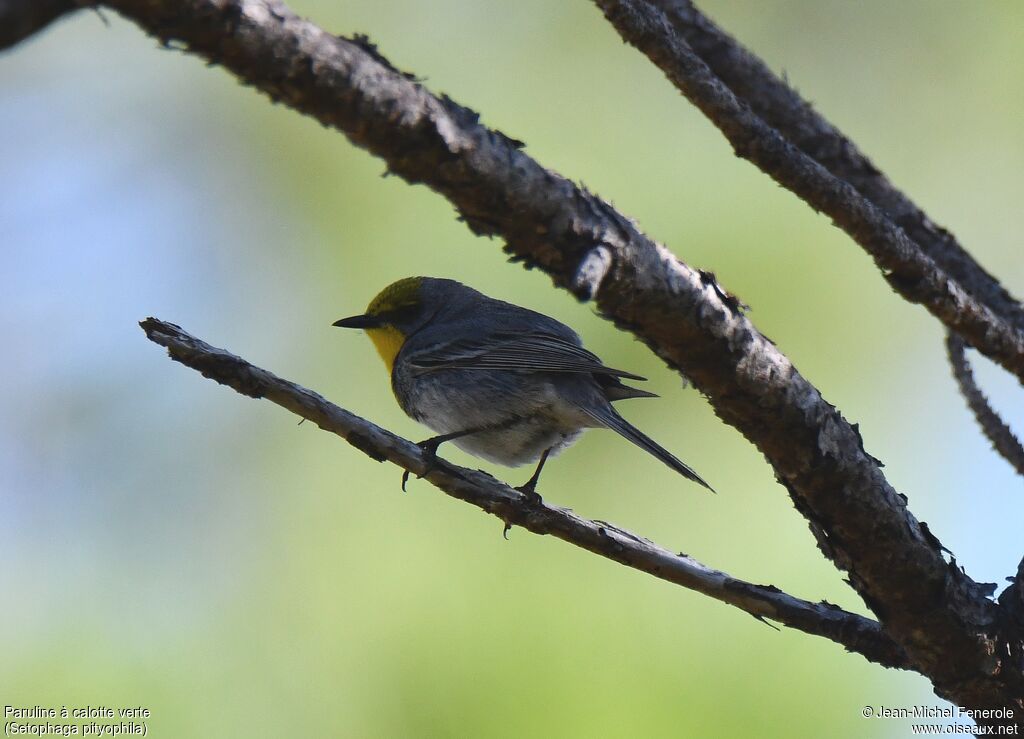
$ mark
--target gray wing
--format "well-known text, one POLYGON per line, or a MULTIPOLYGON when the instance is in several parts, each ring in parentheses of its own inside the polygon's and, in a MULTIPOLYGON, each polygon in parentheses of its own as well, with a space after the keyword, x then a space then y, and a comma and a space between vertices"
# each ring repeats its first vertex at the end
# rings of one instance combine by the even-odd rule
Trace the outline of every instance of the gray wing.
POLYGON ((647 378, 605 366, 597 356, 566 338, 545 332, 499 332, 481 340, 461 340, 418 351, 410 359, 412 367, 419 373, 452 368, 568 373, 588 373, 609 378, 624 378, 643 381, 647 378))

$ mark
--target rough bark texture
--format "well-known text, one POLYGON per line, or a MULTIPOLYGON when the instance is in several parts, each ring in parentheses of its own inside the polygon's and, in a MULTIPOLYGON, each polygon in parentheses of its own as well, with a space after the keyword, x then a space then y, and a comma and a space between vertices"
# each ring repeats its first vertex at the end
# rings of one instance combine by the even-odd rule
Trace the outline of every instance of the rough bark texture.
POLYGON ((911 199, 892 184, 854 144, 763 62, 705 16, 688 0, 648 0, 648 4, 661 9, 671 26, 701 58, 721 81, 756 114, 802 151, 835 175, 849 183, 884 212, 930 257, 968 292, 1001 317, 1024 330, 1024 307, 960 245, 952 234, 932 221, 911 199))
MULTIPOLYGON (((843 570, 914 668, 930 678, 939 694, 974 710, 1012 707, 1022 716, 1021 631, 989 597, 993 588, 975 583, 953 562, 946 562, 938 540, 907 511, 906 500, 888 485, 877 461, 863 449, 859 433, 742 314, 739 302, 721 290, 711 275, 695 271, 641 233, 634 223, 605 202, 523 154, 520 143, 480 125, 476 114, 446 98, 438 98, 394 68, 364 39, 340 39, 301 19, 276 0, 109 0, 107 4, 166 42, 174 42, 226 68, 275 99, 342 131, 353 142, 386 160, 389 169, 411 182, 422 182, 449 199, 475 233, 502 236, 511 254, 549 273, 557 283, 584 298, 594 298, 603 314, 645 341, 658 355, 693 381, 723 419, 737 428, 763 452, 815 534, 823 552, 843 570)), ((857 234, 876 248, 894 243, 918 281, 905 287, 911 293, 920 290, 937 312, 961 305, 948 318, 968 335, 992 324, 992 333, 978 338, 1000 349, 1004 361, 1014 364, 1016 335, 963 291, 947 282, 947 301, 934 292, 935 264, 915 258, 908 240, 877 211, 850 198, 857 234)), ((782 146, 774 154, 787 157, 796 149, 782 146)))
POLYGON ((947 352, 954 376, 961 392, 981 429, 996 451, 1012 466, 1019 475, 1024 475, 1024 448, 1009 427, 989 404, 988 400, 975 381, 973 373, 966 357, 964 341, 950 332, 946 340, 947 352))
MULTIPOLYGON (((737 155, 748 160, 814 208, 827 215, 870 254, 889 283, 901 296, 928 309, 936 318, 1024 382, 1024 329, 998 315, 944 270, 883 211, 848 182, 835 175, 772 128, 712 72, 706 63, 675 30, 663 11, 647 0, 594 0, 624 39, 642 51, 663 71, 670 81, 717 126, 733 147, 737 155)), ((980 267, 971 274, 978 276, 980 267)), ((1007 299, 999 303, 1005 308, 1007 299)))
POLYGON ((814 603, 795 598, 772 586, 755 585, 707 567, 686 555, 673 553, 648 540, 608 524, 581 518, 569 510, 543 503, 534 503, 526 496, 482 472, 460 467, 438 459, 432 464, 419 446, 331 403, 319 395, 193 337, 174 324, 150 318, 140 323, 150 340, 167 348, 171 358, 238 392, 254 398, 264 398, 337 435, 378 462, 386 460, 424 478, 449 495, 472 504, 506 522, 541 535, 551 535, 616 562, 725 602, 760 619, 770 619, 810 634, 822 636, 887 667, 908 668, 907 656, 882 630, 878 623, 824 602, 814 603))

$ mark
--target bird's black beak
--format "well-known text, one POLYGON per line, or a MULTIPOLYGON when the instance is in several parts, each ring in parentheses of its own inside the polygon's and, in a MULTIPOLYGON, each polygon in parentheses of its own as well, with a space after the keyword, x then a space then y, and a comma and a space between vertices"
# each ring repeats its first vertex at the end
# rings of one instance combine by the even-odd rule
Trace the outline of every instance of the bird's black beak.
POLYGON ((378 328, 383 326, 384 322, 379 316, 367 315, 358 315, 335 321, 332 325, 337 327, 361 329, 378 328))

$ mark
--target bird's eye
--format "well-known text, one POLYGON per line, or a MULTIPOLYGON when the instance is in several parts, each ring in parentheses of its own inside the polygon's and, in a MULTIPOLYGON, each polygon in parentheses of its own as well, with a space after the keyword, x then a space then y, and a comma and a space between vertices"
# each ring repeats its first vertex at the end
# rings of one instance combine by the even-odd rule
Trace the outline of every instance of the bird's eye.
POLYGON ((386 317, 389 322, 398 324, 405 323, 414 319, 419 312, 419 306, 415 304, 407 304, 386 312, 386 317))

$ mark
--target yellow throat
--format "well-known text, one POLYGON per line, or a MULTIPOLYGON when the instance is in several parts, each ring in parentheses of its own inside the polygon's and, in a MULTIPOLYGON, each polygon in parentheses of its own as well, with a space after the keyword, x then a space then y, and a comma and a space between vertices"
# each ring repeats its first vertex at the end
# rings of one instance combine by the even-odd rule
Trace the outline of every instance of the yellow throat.
MULTIPOLYGON (((367 315, 379 315, 417 302, 422 277, 409 277, 397 281, 387 286, 376 296, 371 301, 366 311, 367 315)), ((390 373, 392 373, 395 359, 405 341, 405 336, 394 326, 386 325, 381 327, 365 329, 390 373)))
POLYGON ((386 326, 378 328, 369 328, 365 330, 385 364, 389 373, 393 372, 394 361, 405 340, 405 336, 393 326, 386 326))

